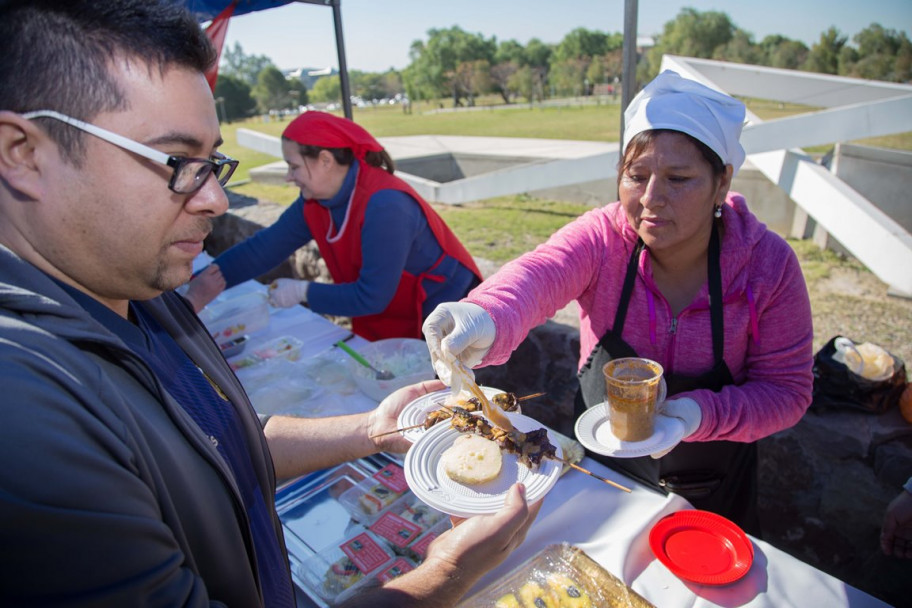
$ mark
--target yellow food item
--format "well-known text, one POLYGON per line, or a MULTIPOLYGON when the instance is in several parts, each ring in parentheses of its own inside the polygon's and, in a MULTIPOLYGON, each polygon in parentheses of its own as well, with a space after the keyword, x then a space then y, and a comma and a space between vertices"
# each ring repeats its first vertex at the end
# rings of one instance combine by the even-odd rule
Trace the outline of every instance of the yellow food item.
POLYGON ((886 350, 879 346, 869 342, 865 342, 855 346, 861 356, 863 363, 863 368, 860 375, 867 379, 875 381, 880 381, 888 379, 893 374, 894 363, 893 358, 886 350))
POLYGON ((494 442, 477 435, 460 435, 454 442, 452 446, 442 453, 440 462, 447 476, 457 482, 471 485, 484 483, 493 479, 499 475, 502 464, 502 458, 499 446, 494 442))
POLYGON ((588 593, 574 580, 564 575, 557 573, 553 573, 548 576, 547 582, 550 588, 556 596, 558 601, 559 608, 592 608, 593 605, 588 593))
POLYGON ((541 587, 537 582, 528 582, 521 587, 519 591, 519 595, 523 608, 560 608, 558 601, 551 589, 541 587))
POLYGON ((494 605, 494 608, 522 608, 519 602, 513 593, 508 593, 497 600, 494 605))
POLYGON ((900 411, 904 419, 912 425, 912 383, 908 383, 905 388, 900 397, 899 402, 900 411))

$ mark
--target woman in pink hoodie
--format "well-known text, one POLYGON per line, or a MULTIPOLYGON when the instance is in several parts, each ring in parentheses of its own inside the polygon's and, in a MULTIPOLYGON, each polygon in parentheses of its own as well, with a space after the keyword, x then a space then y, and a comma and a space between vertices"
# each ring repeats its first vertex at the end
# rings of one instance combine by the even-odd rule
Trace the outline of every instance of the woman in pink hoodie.
POLYGON ((788 244, 757 220, 741 195, 729 191, 732 178, 746 156, 738 140, 745 114, 742 102, 666 70, 634 99, 625 113, 624 151, 618 174, 619 202, 589 211, 557 232, 545 244, 507 264, 458 303, 441 304, 427 319, 423 328, 433 360, 458 360, 469 367, 504 363, 529 332, 574 299, 579 304, 581 346, 577 416, 604 400, 603 364, 616 357, 637 356, 656 360, 664 367, 669 397, 661 411, 684 422, 683 442, 639 458, 596 457, 608 465, 660 491, 680 493, 695 506, 727 516, 751 533, 760 534, 756 512, 757 440, 796 424, 810 404, 812 391, 813 331, 808 293, 796 256, 788 244))

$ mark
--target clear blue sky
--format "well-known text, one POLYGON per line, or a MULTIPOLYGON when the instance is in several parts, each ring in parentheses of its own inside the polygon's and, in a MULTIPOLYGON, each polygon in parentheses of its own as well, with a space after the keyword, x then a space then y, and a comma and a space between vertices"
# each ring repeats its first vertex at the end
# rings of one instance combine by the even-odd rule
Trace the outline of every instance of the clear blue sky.
MULTIPOLYGON (((524 45, 533 37, 547 43, 557 43, 568 33, 578 27, 610 33, 623 32, 625 0, 341 0, 344 43, 349 69, 376 72, 407 67, 409 61, 408 52, 413 40, 427 40, 427 31, 432 28, 447 28, 457 25, 467 32, 482 34, 485 38, 496 37, 498 41, 513 39, 524 45)), ((665 23, 674 19, 684 6, 701 11, 725 12, 736 26, 751 33, 756 43, 771 34, 779 34, 811 45, 818 40, 821 33, 833 25, 849 39, 873 22, 889 29, 902 30, 912 39, 912 0, 639 0, 638 33, 646 36, 661 33, 665 23)), ((234 18, 229 25, 225 45, 240 43, 246 54, 267 55, 280 69, 338 66, 331 7, 297 3, 234 18)))

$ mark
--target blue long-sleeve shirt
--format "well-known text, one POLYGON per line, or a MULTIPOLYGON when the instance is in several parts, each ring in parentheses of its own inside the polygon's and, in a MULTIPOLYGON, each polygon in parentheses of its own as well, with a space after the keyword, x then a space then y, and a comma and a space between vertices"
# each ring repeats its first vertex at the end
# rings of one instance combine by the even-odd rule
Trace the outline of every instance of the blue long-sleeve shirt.
MULTIPOLYGON (((388 306, 396 291, 402 271, 417 275, 427 270, 441 257, 442 250, 417 202, 409 194, 396 190, 380 190, 372 195, 367 206, 361 235, 362 251, 362 267, 358 278, 354 283, 332 284, 311 283, 308 289, 308 306, 316 312, 351 317, 380 313, 388 306)), ((299 196, 275 223, 226 251, 215 259, 229 287, 258 276, 272 269, 313 238, 303 214, 304 199, 299 196)), ((443 282, 424 280, 422 285, 428 295, 423 307, 424 318, 440 303, 461 299, 476 282, 474 274, 452 257, 446 256, 432 274, 446 278, 443 282)), ((330 199, 317 201, 330 210, 335 227, 342 225, 357 175, 357 162, 350 169, 338 193, 330 199)))

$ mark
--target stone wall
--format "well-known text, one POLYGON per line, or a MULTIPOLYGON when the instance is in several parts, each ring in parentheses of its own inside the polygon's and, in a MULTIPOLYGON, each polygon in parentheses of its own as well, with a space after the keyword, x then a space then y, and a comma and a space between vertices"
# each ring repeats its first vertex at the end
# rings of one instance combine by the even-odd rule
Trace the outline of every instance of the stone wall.
MULTIPOLYGON (((760 506, 764 540, 800 559, 896 606, 907 605, 912 594, 912 562, 882 556, 877 542, 884 509, 912 473, 912 426, 905 422, 895 408, 882 415, 847 412, 808 412, 796 426, 760 441, 760 506)), ((520 396, 540 392, 547 394, 522 403, 524 412, 563 433, 573 437, 573 409, 580 338, 574 314, 565 314, 534 329, 505 365, 477 370, 479 383, 511 390, 520 396)), ((230 212, 216 220, 216 229, 206 243, 206 251, 213 256, 274 221, 285 207, 252 202, 232 194, 230 212)), ((302 248, 284 264, 259 279, 265 283, 279 276, 326 280, 330 278, 314 244, 302 248)), ((483 260, 478 263, 486 277, 497 268, 483 260)), ((333 319, 343 325, 347 319, 333 319)))

